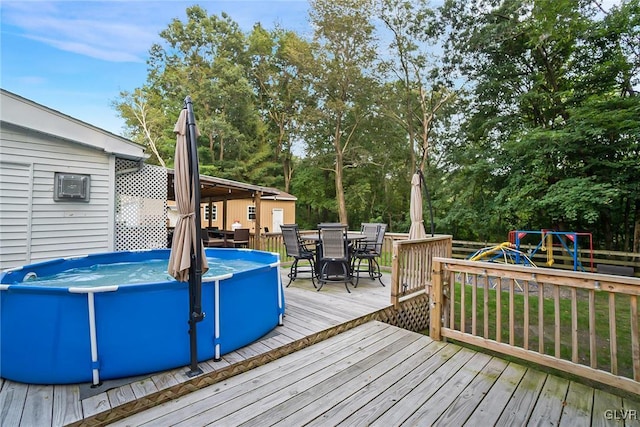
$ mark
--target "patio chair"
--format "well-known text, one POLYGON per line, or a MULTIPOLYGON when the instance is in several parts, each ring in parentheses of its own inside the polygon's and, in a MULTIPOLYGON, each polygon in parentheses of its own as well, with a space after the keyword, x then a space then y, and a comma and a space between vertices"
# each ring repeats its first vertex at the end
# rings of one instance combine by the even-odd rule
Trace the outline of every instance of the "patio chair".
POLYGON ((318 291, 328 282, 344 282, 346 290, 350 293, 348 282, 353 285, 349 255, 347 236, 347 227, 342 225, 322 225, 319 227, 320 251, 319 260, 320 266, 320 270, 318 278, 320 284, 318 291))
MULTIPOLYGON (((357 287, 361 273, 367 273, 370 279, 373 280, 378 279, 383 287, 385 285, 381 279, 382 275, 377 258, 381 256, 382 246, 387 225, 385 224, 368 224, 367 227, 375 225, 376 231, 375 238, 369 241, 365 240, 359 248, 353 253, 353 270, 356 277, 356 282, 354 287, 357 287), (365 268, 361 267, 362 262, 366 260, 367 264, 365 268)), ((363 226, 363 233, 367 234, 364 230, 364 223, 363 226)))
MULTIPOLYGON (((373 249, 375 249, 378 234, 381 224, 377 223, 362 223, 360 232, 367 237, 364 240, 358 241, 356 246, 354 248, 354 253, 363 252, 368 252, 373 249)), ((354 256, 354 262, 356 259, 354 256)))
POLYGON ((280 226, 287 256, 294 259, 289 271, 288 276, 290 280, 286 287, 288 287, 293 281, 297 279, 299 273, 310 273, 310 278, 315 289, 316 287, 315 280, 317 271, 315 261, 316 254, 314 250, 306 246, 300 236, 297 224, 287 224, 280 226), (309 264, 309 268, 300 267, 299 260, 306 260, 309 264))
POLYGON ((233 247, 237 248, 241 247, 243 248, 247 248, 249 244, 249 240, 250 230, 247 228, 236 228, 233 232, 233 240, 227 240, 227 247, 233 247))
POLYGON ((201 237, 203 246, 206 247, 223 247, 224 243, 223 239, 219 239, 211 236, 210 232, 207 229, 203 228, 201 232, 201 237))

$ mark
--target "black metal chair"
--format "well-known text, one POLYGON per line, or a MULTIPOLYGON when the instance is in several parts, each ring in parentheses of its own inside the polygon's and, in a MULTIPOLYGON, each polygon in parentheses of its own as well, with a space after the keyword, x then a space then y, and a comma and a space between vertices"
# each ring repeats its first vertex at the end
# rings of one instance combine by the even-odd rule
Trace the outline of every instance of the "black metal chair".
POLYGON ((316 287, 315 283, 316 273, 315 257, 316 255, 314 251, 305 245, 300 236, 297 224, 285 224, 280 226, 286 251, 286 255, 294 259, 288 274, 289 282, 286 286, 288 287, 291 283, 293 281, 297 279, 299 273, 310 273, 313 286, 316 287), (305 260, 309 262, 310 268, 302 268, 298 265, 300 260, 305 260))
POLYGON ((378 279, 383 287, 385 285, 381 279, 382 275, 377 258, 381 256, 382 248, 387 225, 385 224, 376 224, 366 223, 367 230, 365 233, 365 223, 362 227, 362 233, 367 234, 371 233, 374 225, 376 230, 374 239, 362 241, 360 246, 354 251, 353 258, 353 271, 356 277, 356 282, 354 287, 357 287, 361 273, 367 273, 371 280, 378 279), (366 260, 367 263, 366 268, 362 268, 361 263, 366 260))
POLYGON ((318 279, 320 284, 318 291, 328 282, 344 282, 346 290, 350 293, 348 282, 353 285, 349 255, 348 245, 346 236, 347 232, 347 227, 342 225, 327 225, 323 224, 319 225, 320 253, 319 257, 320 269, 318 279))

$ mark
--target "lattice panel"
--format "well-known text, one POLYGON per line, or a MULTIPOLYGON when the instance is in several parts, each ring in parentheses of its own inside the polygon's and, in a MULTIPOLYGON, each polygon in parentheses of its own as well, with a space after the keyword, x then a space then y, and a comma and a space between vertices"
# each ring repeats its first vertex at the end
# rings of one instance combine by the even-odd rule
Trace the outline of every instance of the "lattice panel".
POLYGON ((167 205, 167 169, 158 166, 146 165, 137 171, 138 162, 121 159, 116 159, 116 201, 115 214, 116 218, 115 241, 115 251, 163 248, 167 247, 166 211, 167 205))
POLYGON ((377 320, 399 327, 416 332, 423 332, 429 328, 429 297, 425 294, 423 294, 401 301, 399 309, 389 308, 377 313, 377 320))

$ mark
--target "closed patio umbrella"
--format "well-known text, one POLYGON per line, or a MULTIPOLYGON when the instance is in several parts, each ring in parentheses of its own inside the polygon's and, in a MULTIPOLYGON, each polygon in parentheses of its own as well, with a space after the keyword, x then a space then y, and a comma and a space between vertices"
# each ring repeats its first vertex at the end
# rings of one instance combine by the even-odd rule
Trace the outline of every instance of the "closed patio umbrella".
POLYGON ((185 105, 174 128, 176 135, 176 144, 174 164, 175 173, 174 188, 176 205, 179 215, 175 228, 167 272, 177 280, 182 282, 189 281, 190 314, 189 312, 191 359, 191 370, 194 375, 201 372, 197 365, 196 325, 204 316, 201 307, 201 276, 209 269, 201 238, 200 210, 195 207, 200 204, 200 186, 196 139, 199 133, 196 126, 191 104, 191 100, 188 96, 185 100, 185 105))
POLYGON ((411 225, 409 232, 409 239, 422 239, 426 238, 426 234, 423 222, 423 207, 421 187, 421 179, 419 174, 415 173, 412 178, 411 185, 410 210, 411 225))

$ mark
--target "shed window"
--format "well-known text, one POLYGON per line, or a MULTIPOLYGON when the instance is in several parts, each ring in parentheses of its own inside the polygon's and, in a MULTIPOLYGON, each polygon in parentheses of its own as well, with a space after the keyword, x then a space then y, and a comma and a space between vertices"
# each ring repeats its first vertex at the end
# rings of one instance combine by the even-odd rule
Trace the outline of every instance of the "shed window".
POLYGON ((256 218, 256 210, 255 206, 248 206, 247 209, 247 219, 250 220, 255 220, 256 218))
MULTIPOLYGON (((211 220, 213 221, 217 221, 217 206, 215 205, 211 205, 211 220)), ((204 219, 208 221, 210 216, 209 205, 204 206, 204 219)))

